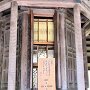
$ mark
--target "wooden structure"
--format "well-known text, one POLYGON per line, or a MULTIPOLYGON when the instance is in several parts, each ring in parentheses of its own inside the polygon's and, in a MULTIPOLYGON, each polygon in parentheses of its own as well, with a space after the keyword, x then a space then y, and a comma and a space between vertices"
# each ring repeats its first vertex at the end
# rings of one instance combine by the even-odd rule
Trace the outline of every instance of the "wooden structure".
POLYGON ((6 0, 0 2, 0 90, 37 90, 37 75, 38 67, 37 62, 40 56, 41 57, 48 58, 50 57, 55 58, 55 63, 56 67, 55 68, 56 76, 55 81, 56 79, 56 90, 87 90, 88 86, 87 65, 86 47, 85 40, 85 28, 83 28, 87 20, 90 20, 90 13, 86 8, 82 6, 79 0, 74 1, 76 0, 61 1, 63 0, 57 1, 51 1, 45 0, 47 1, 23 0, 6 0), (49 33, 52 33, 48 31, 50 27, 50 30, 54 30, 52 32, 53 36, 49 33), (43 34, 42 28, 47 30, 43 34), (49 26, 50 23, 53 23, 53 25, 49 26), (45 22, 46 23, 41 26, 40 25, 45 22), (37 36, 34 32, 38 32, 37 36), (51 36, 53 38, 50 38, 50 34, 51 36), (42 32, 39 31, 41 30, 42 32))

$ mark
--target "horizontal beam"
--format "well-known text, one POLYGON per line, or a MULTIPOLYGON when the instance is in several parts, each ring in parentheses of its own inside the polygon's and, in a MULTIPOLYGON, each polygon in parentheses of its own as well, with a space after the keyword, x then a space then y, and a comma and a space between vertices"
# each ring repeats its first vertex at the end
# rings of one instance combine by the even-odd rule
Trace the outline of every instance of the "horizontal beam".
POLYGON ((73 8, 75 4, 75 3, 70 2, 66 2, 56 1, 40 1, 26 0, 14 0, 12 1, 17 1, 18 5, 21 6, 25 6, 34 7, 38 7, 43 8, 41 7, 46 8, 73 8))
MULTIPOLYGON (((40 8, 74 8, 74 6, 78 3, 68 2, 54 1, 35 1, 31 0, 33 1, 25 0, 14 0, 12 1, 17 1, 18 5, 21 6, 35 7, 40 8)), ((81 13, 85 16, 90 20, 90 13, 83 5, 79 4, 78 4, 81 10, 81 13)))
POLYGON ((0 12, 1 12, 10 8, 11 6, 11 0, 6 0, 1 2, 0 3, 0 12))

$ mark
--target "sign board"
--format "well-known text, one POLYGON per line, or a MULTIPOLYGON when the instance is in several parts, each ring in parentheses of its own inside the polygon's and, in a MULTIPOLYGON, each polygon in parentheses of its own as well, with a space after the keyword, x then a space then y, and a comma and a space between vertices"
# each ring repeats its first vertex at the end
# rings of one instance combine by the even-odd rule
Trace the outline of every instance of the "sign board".
POLYGON ((56 90, 55 76, 55 58, 42 58, 38 60, 38 90, 56 90))

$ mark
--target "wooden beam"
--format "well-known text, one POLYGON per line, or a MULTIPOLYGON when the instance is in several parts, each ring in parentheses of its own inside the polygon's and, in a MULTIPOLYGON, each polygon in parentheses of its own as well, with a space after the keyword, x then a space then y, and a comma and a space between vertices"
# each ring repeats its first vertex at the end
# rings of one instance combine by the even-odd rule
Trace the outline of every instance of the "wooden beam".
POLYGON ((18 12, 18 7, 17 2, 13 1, 15 2, 12 2, 11 7, 11 15, 10 28, 10 35, 9 48, 9 61, 8 74, 8 90, 15 90, 16 86, 15 88, 16 84, 15 86, 16 82, 16 55, 17 41, 17 26, 18 12))
POLYGON ((40 1, 26 0, 15 0, 13 1, 17 1, 18 5, 21 6, 27 6, 32 7, 45 8, 60 8, 58 7, 62 8, 60 7, 65 8, 72 8, 76 5, 74 4, 76 3, 68 2, 54 1, 40 1))
POLYGON ((90 11, 82 5, 81 4, 77 4, 80 8, 82 14, 90 20, 90 11))
POLYGON ((85 85, 84 72, 84 63, 83 50, 82 39, 82 35, 81 22, 80 9, 80 8, 77 4, 74 8, 74 23, 75 33, 75 37, 76 51, 76 59, 77 73, 77 86, 78 90, 85 90, 85 85))
POLYGON ((1 12, 10 8, 11 6, 11 0, 5 0, 1 2, 0 3, 0 12, 1 12))

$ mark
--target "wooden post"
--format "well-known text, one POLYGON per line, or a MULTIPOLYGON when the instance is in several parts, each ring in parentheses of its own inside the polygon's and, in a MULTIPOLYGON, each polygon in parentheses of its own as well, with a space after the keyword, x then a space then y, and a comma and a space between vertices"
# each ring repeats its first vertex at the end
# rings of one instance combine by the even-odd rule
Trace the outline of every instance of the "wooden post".
POLYGON ((14 0, 11 4, 11 15, 10 28, 10 36, 9 49, 9 61, 8 74, 8 90, 15 90, 16 76, 16 55, 17 41, 17 26, 18 12, 18 6, 16 2, 14 0))
POLYGON ((61 48, 61 70, 62 74, 61 72, 62 77, 61 75, 62 79, 62 90, 67 90, 67 78, 66 65, 66 51, 65 38, 65 10, 63 9, 61 9, 60 14, 60 19, 61 17, 60 21, 61 19, 60 29, 61 33, 60 34, 61 48))
POLYGON ((28 15, 25 11, 23 14, 22 28, 22 45, 21 58, 21 90, 27 90, 27 68, 28 54, 28 15))
POLYGON ((23 13, 22 29, 22 44, 21 59, 21 90, 31 90, 32 88, 32 72, 33 74, 32 67, 33 69, 32 62, 33 64, 32 60, 33 48, 33 19, 34 19, 33 15, 33 11, 31 9, 29 14, 29 11, 23 13))
POLYGON ((60 52, 60 27, 59 29, 60 23, 60 15, 59 10, 55 10, 54 19, 54 25, 55 31, 54 29, 55 36, 54 34, 55 42, 55 46, 54 44, 55 50, 54 49, 55 53, 55 64, 56 70, 55 68, 56 76, 55 74, 56 78, 56 85, 57 89, 60 89, 61 87, 61 65, 60 52))
POLYGON ((81 24, 80 10, 80 8, 77 4, 74 8, 74 22, 75 32, 75 36, 76 50, 76 62, 77 66, 76 64, 77 68, 77 84, 78 90, 85 90, 85 85, 84 72, 84 67, 83 54, 83 50, 82 41, 82 37, 81 24))

